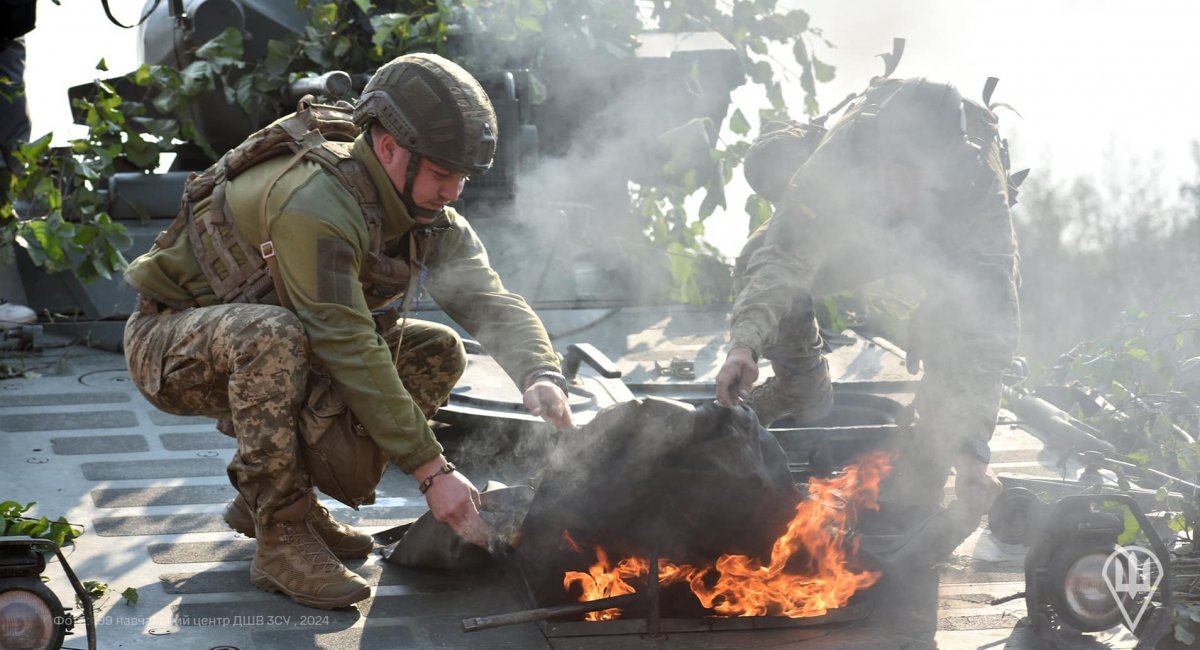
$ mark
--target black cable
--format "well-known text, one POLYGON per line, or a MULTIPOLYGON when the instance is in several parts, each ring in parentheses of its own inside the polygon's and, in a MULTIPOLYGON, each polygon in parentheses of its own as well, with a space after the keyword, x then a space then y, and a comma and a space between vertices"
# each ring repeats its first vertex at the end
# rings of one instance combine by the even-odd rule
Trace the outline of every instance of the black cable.
POLYGON ((142 25, 157 8, 162 0, 155 0, 151 7, 145 13, 138 22, 132 25, 126 25, 116 19, 109 5, 109 0, 101 0, 104 11, 111 23, 122 28, 128 29, 142 25))

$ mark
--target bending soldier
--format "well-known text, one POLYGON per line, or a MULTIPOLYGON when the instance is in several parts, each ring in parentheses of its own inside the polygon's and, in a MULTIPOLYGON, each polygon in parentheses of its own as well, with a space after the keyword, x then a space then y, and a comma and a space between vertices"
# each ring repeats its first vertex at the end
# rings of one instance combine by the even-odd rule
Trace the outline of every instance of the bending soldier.
POLYGON ((284 593, 303 605, 324 608, 344 607, 370 596, 368 584, 339 560, 366 557, 373 547, 371 537, 334 520, 318 502, 298 448, 297 419, 312 369, 326 373, 359 422, 392 462, 420 483, 431 512, 469 542, 485 544, 488 529, 478 515, 479 492, 448 463, 427 421, 445 401, 466 365, 460 337, 447 326, 406 318, 412 302, 425 290, 450 317, 484 345, 524 393, 525 407, 563 431, 573 425, 558 360, 540 321, 521 297, 505 289, 469 223, 452 208, 469 175, 483 173, 492 165, 497 135, 496 113, 479 83, 461 67, 437 55, 411 54, 386 63, 370 79, 353 113, 353 143, 318 141, 314 155, 276 157, 257 163, 226 180, 223 166, 210 195, 192 204, 188 194, 179 221, 127 269, 126 279, 139 293, 139 306, 126 325, 125 352, 135 383, 151 404, 169 413, 206 415, 226 421, 239 443, 227 472, 239 495, 225 511, 228 523, 258 540, 250 572, 256 587, 284 593), (405 317, 378 328, 371 311, 403 298, 405 317))
POLYGON ((777 213, 749 239, 734 270, 739 291, 731 314, 731 350, 717 377, 717 400, 726 405, 749 403, 765 426, 785 414, 804 424, 826 417, 834 401, 811 296, 854 287, 890 275, 909 275, 918 281, 926 294, 911 322, 907 364, 912 372, 922 360, 925 374, 917 391, 915 436, 901 452, 887 498, 901 504, 939 505, 950 466, 954 466, 963 536, 975 527, 1001 486, 989 469, 988 441, 996 423, 1003 371, 1009 367, 1019 332, 1017 250, 1011 221, 1006 156, 994 114, 980 105, 963 99, 954 87, 917 78, 904 80, 880 78, 826 134, 819 127, 795 125, 762 134, 747 156, 747 177, 759 193, 776 202, 777 213), (759 355, 771 360, 774 376, 756 387, 759 355))

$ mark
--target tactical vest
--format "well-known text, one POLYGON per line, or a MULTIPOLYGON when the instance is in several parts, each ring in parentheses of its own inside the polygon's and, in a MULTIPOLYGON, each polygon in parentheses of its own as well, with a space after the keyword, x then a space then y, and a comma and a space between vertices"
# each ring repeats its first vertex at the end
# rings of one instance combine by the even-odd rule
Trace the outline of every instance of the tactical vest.
POLYGON ((271 188, 289 170, 302 160, 318 163, 351 192, 361 209, 369 234, 368 252, 359 274, 369 306, 375 308, 389 303, 412 288, 417 260, 426 257, 439 233, 431 232, 420 243, 413 241, 406 260, 390 257, 381 251, 384 214, 377 191, 365 167, 336 142, 353 142, 360 129, 352 122, 353 107, 344 101, 331 105, 315 104, 309 95, 299 101, 296 111, 254 133, 204 171, 192 174, 186 183, 180 210, 171 226, 154 240, 159 249, 170 247, 185 230, 198 265, 221 303, 259 303, 292 306, 274 263, 275 251, 267 230, 266 204, 271 188), (252 166, 286 155, 292 157, 263 191, 258 213, 263 242, 257 246, 245 240, 226 211, 225 184, 252 166))
MULTIPOLYGON (((1018 188, 1027 176, 1030 170, 1011 171, 1008 141, 1000 135, 998 115, 993 111, 997 106, 1012 107, 991 102, 991 96, 998 82, 998 78, 990 77, 985 81, 982 103, 962 96, 961 101, 963 121, 961 125, 965 132, 967 142, 978 151, 980 159, 984 161, 991 156, 998 156, 996 163, 1003 172, 1007 180, 1006 192, 1010 208, 1017 202, 1018 188)), ((857 123, 858 135, 874 126, 875 116, 881 106, 906 83, 914 81, 880 76, 872 79, 866 89, 860 93, 849 96, 828 113, 813 122, 822 127, 829 117, 844 109, 843 114, 831 131, 857 123)))

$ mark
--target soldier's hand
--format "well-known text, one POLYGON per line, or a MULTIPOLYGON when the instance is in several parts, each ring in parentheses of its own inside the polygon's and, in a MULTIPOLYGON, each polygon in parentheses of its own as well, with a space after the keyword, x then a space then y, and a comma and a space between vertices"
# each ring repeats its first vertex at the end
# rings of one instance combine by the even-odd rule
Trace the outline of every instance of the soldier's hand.
POLYGON ((955 497, 965 505, 965 511, 977 521, 988 512, 995 499, 1003 490, 1003 485, 985 462, 973 456, 961 454, 955 460, 955 497))
POLYGON ((749 396, 750 391, 759 374, 758 365, 754 358, 753 352, 748 348, 739 346, 730 350, 725 362, 716 377, 717 401, 724 406, 730 407, 742 404, 749 396))
POLYGON ((560 431, 566 431, 574 426, 567 395, 552 381, 547 379, 536 381, 528 386, 523 395, 523 402, 526 408, 532 415, 540 417, 560 431))
MULTIPOLYGON (((427 504, 435 519, 450 526, 459 537, 469 543, 486 548, 491 534, 490 529, 479 515, 481 502, 479 493, 473 484, 464 476, 455 471, 447 474, 436 475, 425 494, 427 504)), ((444 457, 440 456, 419 467, 412 475, 420 483, 430 476, 435 475, 446 462, 444 457)))

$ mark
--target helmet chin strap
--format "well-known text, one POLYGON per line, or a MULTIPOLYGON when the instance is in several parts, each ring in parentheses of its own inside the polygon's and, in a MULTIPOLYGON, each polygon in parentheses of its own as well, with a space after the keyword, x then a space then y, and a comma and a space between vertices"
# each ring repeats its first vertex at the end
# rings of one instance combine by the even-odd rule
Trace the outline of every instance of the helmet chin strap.
POLYGON ((400 198, 408 210, 410 215, 414 217, 433 218, 441 214, 442 210, 433 210, 421 207, 416 204, 412 194, 412 190, 419 168, 421 160, 421 156, 417 153, 410 150, 410 156, 406 171, 405 186, 404 192, 400 194, 400 198))

